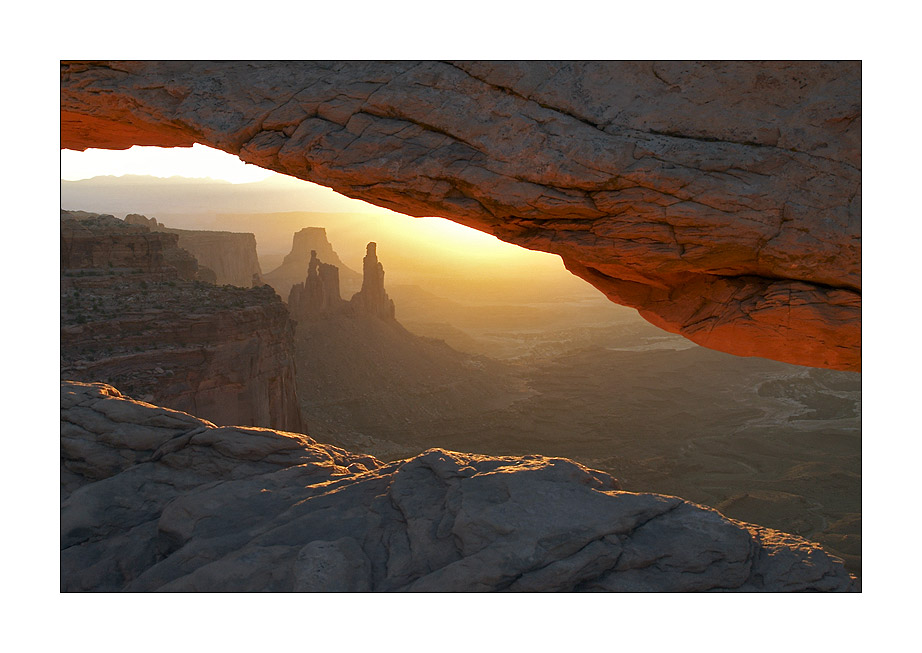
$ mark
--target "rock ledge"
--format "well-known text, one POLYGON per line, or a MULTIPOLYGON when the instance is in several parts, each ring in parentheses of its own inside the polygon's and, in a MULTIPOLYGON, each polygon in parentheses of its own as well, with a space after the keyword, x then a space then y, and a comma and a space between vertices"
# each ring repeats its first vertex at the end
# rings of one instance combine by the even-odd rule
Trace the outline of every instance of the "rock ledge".
POLYGON ((715 511, 669 496, 622 492, 613 477, 561 458, 480 456, 434 449, 407 460, 388 463, 317 442, 304 435, 251 427, 219 427, 191 415, 131 400, 108 385, 61 382, 61 501, 61 591, 854 591, 859 588, 839 561, 801 538, 726 519, 715 511))

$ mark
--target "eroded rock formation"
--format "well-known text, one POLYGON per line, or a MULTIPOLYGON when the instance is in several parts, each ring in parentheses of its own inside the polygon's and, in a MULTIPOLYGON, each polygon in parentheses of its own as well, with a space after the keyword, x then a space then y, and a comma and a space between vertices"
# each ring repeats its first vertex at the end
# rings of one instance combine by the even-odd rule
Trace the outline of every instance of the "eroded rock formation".
POLYGON ((312 250, 308 268, 307 278, 303 283, 295 284, 292 288, 288 298, 288 306, 293 317, 298 320, 306 320, 326 314, 342 311, 346 304, 340 295, 339 272, 337 267, 320 261, 315 250, 312 250))
POLYGON ((335 266, 339 271, 339 282, 346 293, 357 291, 362 281, 362 276, 345 265, 333 248, 327 237, 325 228, 319 227, 306 227, 295 233, 292 242, 292 248, 279 267, 263 275, 263 280, 277 290, 281 297, 289 297, 292 288, 295 284, 304 282, 305 274, 316 251, 316 258, 326 264, 335 266))
POLYGON ((190 146, 198 142, 239 155, 244 161, 328 186, 343 194, 411 215, 445 217, 526 247, 560 254, 568 269, 597 287, 614 301, 636 308, 653 323, 713 349, 815 366, 854 370, 860 369, 861 62, 117 62, 62 64, 62 147, 190 146))
POLYGON ((395 304, 388 296, 384 287, 384 271, 383 266, 378 260, 376 250, 376 243, 370 242, 367 246, 365 256, 363 260, 363 278, 361 290, 352 297, 350 302, 358 313, 374 316, 383 319, 393 320, 395 316, 395 304))
POLYGON ((217 423, 262 426, 297 431, 303 430, 297 396, 292 322, 285 306, 270 287, 244 288, 222 287, 181 278, 169 261, 185 257, 195 266, 195 258, 176 246, 176 234, 147 233, 147 227, 127 224, 109 215, 80 220, 79 228, 65 228, 71 219, 62 220, 61 332, 61 378, 116 383, 137 396, 179 410, 191 411, 217 423))
POLYGON ((255 236, 251 233, 239 233, 222 231, 190 230, 169 228, 152 218, 136 214, 128 214, 125 219, 125 223, 146 225, 152 231, 176 234, 178 238, 178 245, 193 255, 200 265, 212 270, 217 284, 227 284, 242 287, 252 287, 254 275, 261 275, 261 270, 258 261, 255 236))
POLYGON ((724 518, 715 511, 669 496, 623 492, 614 478, 562 458, 477 456, 434 449, 408 460, 387 464, 291 433, 239 427, 219 427, 191 415, 133 401, 108 385, 61 383, 61 587, 63 591, 600 591, 849 591, 857 588, 839 561, 804 539, 724 518))
MULTIPOLYGON (((289 310, 294 318, 299 321, 308 321, 333 315, 339 315, 364 318, 372 317, 393 322, 395 317, 395 304, 388 296, 384 287, 384 266, 377 260, 376 243, 372 242, 366 246, 366 255, 363 261, 363 273, 360 290, 347 302, 342 299, 340 289, 339 267, 322 261, 315 250, 311 250, 307 276, 304 282, 293 285, 288 297, 289 310)), ((327 255, 340 260, 330 246, 327 255)))

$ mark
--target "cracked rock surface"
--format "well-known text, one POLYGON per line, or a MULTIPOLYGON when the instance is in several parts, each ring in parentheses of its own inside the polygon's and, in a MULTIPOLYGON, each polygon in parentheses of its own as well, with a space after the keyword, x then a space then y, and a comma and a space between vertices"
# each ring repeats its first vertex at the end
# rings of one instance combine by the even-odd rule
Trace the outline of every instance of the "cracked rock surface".
POLYGON ((481 456, 434 449, 407 460, 388 463, 317 442, 304 435, 251 427, 219 427, 190 415, 132 400, 108 385, 61 382, 61 586, 63 591, 851 591, 858 588, 840 561, 827 555, 818 545, 790 535, 730 520, 712 510, 669 496, 623 492, 612 477, 562 458, 481 456))
POLYGON ((634 307, 650 322, 713 349, 811 366, 860 370, 861 142, 861 62, 107 62, 62 64, 62 144, 64 148, 208 145, 240 156, 244 161, 333 188, 342 194, 411 215, 445 217, 519 245, 560 255, 566 267, 618 303, 634 307))

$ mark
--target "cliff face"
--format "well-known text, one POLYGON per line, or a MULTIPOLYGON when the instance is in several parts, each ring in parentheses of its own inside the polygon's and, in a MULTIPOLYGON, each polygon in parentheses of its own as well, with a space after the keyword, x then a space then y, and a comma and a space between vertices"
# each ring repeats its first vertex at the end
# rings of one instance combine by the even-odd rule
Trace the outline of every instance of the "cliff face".
MULTIPOLYGON (((162 250, 153 258, 116 234, 107 237, 106 231, 145 229, 104 215, 106 224, 96 225, 95 238, 104 243, 120 242, 119 249, 93 247, 92 267, 61 269, 61 378, 116 383, 143 398, 179 410, 192 411, 216 423, 263 426, 296 431, 303 430, 297 398, 293 349, 293 324, 283 303, 269 287, 247 289, 224 287, 179 278, 174 268, 162 262, 171 258, 170 250, 162 250), (140 252, 150 267, 113 265, 129 261, 122 252, 140 252)), ((149 236, 149 242, 172 243, 176 253, 176 234, 143 233, 127 237, 149 236)), ((79 243, 68 251, 80 251, 90 236, 73 237, 63 235, 62 243, 79 243)))
POLYGON ((177 235, 150 233, 147 227, 124 222, 113 216, 77 211, 61 211, 61 270, 112 269, 134 270, 164 278, 197 279, 198 264, 193 256, 179 247, 177 235))
POLYGON ((119 384, 137 396, 177 410, 193 412, 217 424, 233 424, 270 427, 295 431, 303 431, 296 391, 292 325, 287 310, 271 289, 262 288, 234 291, 192 282, 159 282, 134 279, 93 277, 87 278, 62 278, 61 378, 119 384))
POLYGON ((443 216, 523 246, 559 254, 569 270, 596 286, 614 301, 637 308, 647 320, 705 346, 740 355, 756 355, 799 364, 850 370, 860 369, 861 62, 96 62, 62 64, 62 146, 70 148, 205 144, 236 154, 249 163, 328 186, 343 194, 414 216, 443 216))
POLYGON ((215 425, 187 414, 133 401, 107 385, 61 383, 61 591, 708 591, 849 591, 857 588, 840 563, 804 539, 724 518, 718 512, 669 496, 622 492, 616 479, 563 458, 478 456, 435 449, 408 460, 387 464, 291 433, 215 425))
POLYGON ((349 268, 342 262, 327 238, 325 229, 320 227, 306 227, 295 233, 293 237, 292 248, 279 267, 263 275, 263 280, 277 291, 281 297, 288 297, 294 285, 304 282, 306 273, 314 256, 325 264, 335 266, 339 271, 339 281, 346 292, 353 292, 361 285, 362 276, 349 268))
POLYGON ((261 273, 257 255, 255 234, 249 233, 239 233, 219 231, 203 231, 176 229, 166 227, 155 219, 136 214, 128 214, 124 221, 129 224, 147 225, 152 231, 178 235, 178 246, 192 254, 201 266, 205 266, 215 273, 215 283, 222 285, 226 284, 250 288, 261 273))

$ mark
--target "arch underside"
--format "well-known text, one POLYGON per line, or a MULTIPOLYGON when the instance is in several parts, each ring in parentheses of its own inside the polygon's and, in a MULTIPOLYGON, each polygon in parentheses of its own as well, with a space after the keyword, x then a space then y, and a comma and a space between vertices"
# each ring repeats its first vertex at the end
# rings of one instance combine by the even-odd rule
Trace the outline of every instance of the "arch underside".
POLYGON ((804 365, 854 371, 860 370, 860 262, 861 258, 860 63, 780 62, 503 62, 73 62, 61 64, 61 147, 125 149, 133 145, 185 146, 200 143, 235 154, 248 163, 330 187, 345 195, 410 215, 444 217, 522 246, 561 255, 567 269, 658 326, 707 347, 743 356, 758 356, 804 365))

